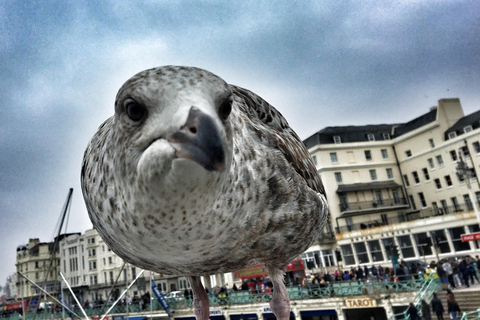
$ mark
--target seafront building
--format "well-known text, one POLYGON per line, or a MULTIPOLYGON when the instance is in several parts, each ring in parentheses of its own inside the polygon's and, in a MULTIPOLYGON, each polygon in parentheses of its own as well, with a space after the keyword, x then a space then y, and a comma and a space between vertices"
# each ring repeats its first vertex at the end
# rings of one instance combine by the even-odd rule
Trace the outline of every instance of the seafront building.
POLYGON ((480 206, 480 192, 478 174, 480 167, 480 111, 465 117, 459 99, 442 99, 426 113, 406 123, 384 124, 324 128, 304 141, 313 158, 326 189, 332 223, 336 232, 336 243, 322 244, 308 250, 319 257, 324 250, 335 249, 340 251, 342 267, 390 264, 392 255, 407 261, 415 260, 428 262, 446 257, 479 254, 480 242, 462 242, 461 235, 480 231, 476 211, 480 206))

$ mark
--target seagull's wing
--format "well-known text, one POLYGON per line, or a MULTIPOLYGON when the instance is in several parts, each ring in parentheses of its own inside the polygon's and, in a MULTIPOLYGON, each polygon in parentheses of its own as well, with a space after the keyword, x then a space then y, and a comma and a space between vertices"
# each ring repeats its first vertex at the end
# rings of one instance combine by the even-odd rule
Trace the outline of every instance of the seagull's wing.
POLYGON ((262 141, 267 144, 272 144, 271 146, 280 150, 294 169, 307 183, 310 188, 320 193, 325 195, 324 188, 312 159, 306 147, 298 136, 288 124, 282 114, 271 105, 253 92, 237 86, 231 85, 234 95, 244 103, 237 103, 238 107, 243 109, 244 113, 248 114, 251 119, 257 119, 261 125, 256 127, 257 133, 262 141))

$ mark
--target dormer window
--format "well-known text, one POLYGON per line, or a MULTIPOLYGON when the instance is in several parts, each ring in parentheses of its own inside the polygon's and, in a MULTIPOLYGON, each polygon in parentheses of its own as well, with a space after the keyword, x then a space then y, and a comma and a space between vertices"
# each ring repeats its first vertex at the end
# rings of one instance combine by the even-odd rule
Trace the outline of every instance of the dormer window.
POLYGON ((341 143, 341 137, 339 136, 333 136, 334 143, 341 143))
POLYGON ((467 126, 463 128, 464 133, 467 133, 473 130, 472 126, 470 125, 467 126))
POLYGON ((383 133, 383 139, 386 140, 390 140, 391 138, 390 139, 390 134, 388 133, 383 133))
POLYGON ((370 133, 368 134, 367 135, 368 141, 375 141, 375 138, 374 134, 370 133))
POLYGON ((448 134, 448 138, 451 139, 455 138, 457 135, 455 131, 453 132, 449 132, 448 134))

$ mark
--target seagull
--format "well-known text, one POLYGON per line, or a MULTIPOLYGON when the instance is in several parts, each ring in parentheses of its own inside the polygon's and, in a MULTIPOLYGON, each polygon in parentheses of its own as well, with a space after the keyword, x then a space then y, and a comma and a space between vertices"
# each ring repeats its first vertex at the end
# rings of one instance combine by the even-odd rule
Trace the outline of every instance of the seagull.
POLYGON ((306 148, 279 111, 253 92, 228 83, 211 72, 193 67, 163 66, 142 71, 126 81, 116 95, 114 115, 102 124, 91 140, 84 154, 81 176, 82 191, 89 215, 94 227, 111 250, 127 262, 142 268, 164 274, 184 275, 190 282, 193 293, 193 309, 197 320, 207 320, 209 316, 209 300, 201 281, 201 276, 235 271, 258 264, 264 265, 274 286, 274 291, 270 306, 277 319, 286 320, 290 318, 290 300, 283 280, 287 265, 310 246, 324 227, 328 214, 325 191, 315 166, 306 148))

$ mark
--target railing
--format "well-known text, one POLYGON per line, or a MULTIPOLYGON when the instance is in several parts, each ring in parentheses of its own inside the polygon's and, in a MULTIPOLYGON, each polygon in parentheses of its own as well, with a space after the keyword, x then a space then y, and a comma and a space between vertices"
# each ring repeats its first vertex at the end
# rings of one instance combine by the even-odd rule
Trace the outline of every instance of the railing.
POLYGON ((443 208, 438 208, 435 210, 432 208, 423 209, 418 211, 407 213, 402 213, 398 212, 394 214, 385 215, 383 219, 377 214, 370 213, 372 220, 354 224, 336 227, 336 233, 343 233, 358 230, 362 230, 377 227, 394 224, 411 221, 445 215, 467 212, 473 210, 471 204, 465 204, 463 205, 451 206, 443 208))
POLYGON ((374 200, 370 201, 358 202, 354 202, 342 203, 339 205, 341 213, 345 212, 377 209, 388 208, 399 206, 403 207, 408 205, 406 198, 399 198, 397 199, 384 199, 376 201, 374 200))
POLYGON ((466 313, 465 311, 463 314, 461 320, 469 320, 480 319, 480 308, 477 309, 477 310, 466 313))
MULTIPOLYGON (((420 277, 419 279, 413 279, 402 281, 386 281, 382 279, 374 279, 361 282, 356 280, 348 281, 337 281, 323 285, 299 286, 291 286, 287 287, 287 291, 291 300, 320 299, 334 297, 342 297, 360 295, 367 295, 398 292, 406 292, 417 291, 425 286, 426 280, 420 277)), ((210 306, 222 306, 239 305, 269 302, 272 297, 273 291, 253 294, 251 290, 239 291, 228 290, 228 294, 209 294, 210 306)), ((169 305, 171 310, 192 308, 192 299, 190 298, 171 299, 167 299, 169 305)), ((150 304, 145 304, 141 306, 138 304, 127 305, 129 313, 149 312, 150 308, 150 304)), ((86 308, 86 314, 90 317, 97 317, 103 315, 109 306, 103 306, 100 308, 86 308)), ((54 318, 62 318, 62 312, 38 312, 35 317, 37 319, 52 319, 52 313, 54 318)), ((111 312, 111 314, 124 314, 128 311, 126 305, 117 305, 111 312)), ((152 310, 156 311, 163 310, 158 301, 153 300, 152 310)), ((0 319, 18 320, 19 314, 13 314, 9 316, 1 316, 0 319)), ((24 320, 32 320, 35 314, 32 312, 28 312, 24 320)), ((74 311, 80 314, 78 308, 74 308, 74 311)), ((65 311, 66 316, 69 313, 65 311)))
MULTIPOLYGON (((436 273, 430 273, 428 277, 422 285, 416 296, 414 304, 417 310, 421 310, 421 303, 422 299, 426 301, 429 301, 433 294, 435 292, 441 288, 441 284, 439 279, 436 273)), ((404 312, 390 316, 390 320, 403 320, 410 319, 410 315, 407 315, 407 310, 404 312)))

